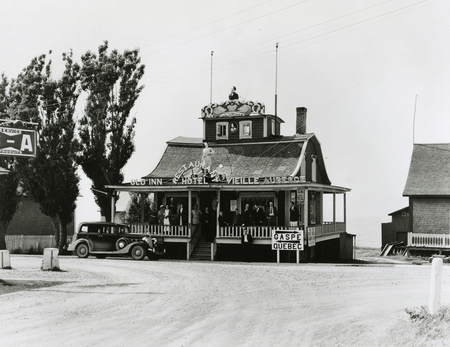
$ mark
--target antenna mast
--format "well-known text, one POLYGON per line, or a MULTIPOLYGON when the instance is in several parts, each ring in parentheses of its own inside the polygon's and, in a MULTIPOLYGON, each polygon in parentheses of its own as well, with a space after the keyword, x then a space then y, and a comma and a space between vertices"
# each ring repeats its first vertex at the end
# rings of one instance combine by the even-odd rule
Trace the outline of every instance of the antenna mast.
POLYGON ((275 80, 275 116, 277 116, 277 79, 278 61, 278 41, 276 44, 276 63, 275 80))
POLYGON ((213 73, 213 55, 214 51, 211 51, 211 74, 210 91, 210 104, 212 104, 212 89, 213 73))
POLYGON ((414 114, 413 123, 413 146, 415 143, 415 123, 416 113, 416 109, 418 96, 416 93, 415 98, 414 114))

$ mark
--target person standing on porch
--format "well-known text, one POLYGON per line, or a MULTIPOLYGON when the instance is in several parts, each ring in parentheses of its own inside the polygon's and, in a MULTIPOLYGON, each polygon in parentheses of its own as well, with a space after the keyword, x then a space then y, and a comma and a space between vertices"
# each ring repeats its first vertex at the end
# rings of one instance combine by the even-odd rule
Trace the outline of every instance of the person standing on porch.
POLYGON ((178 218, 177 219, 178 223, 176 224, 181 225, 187 225, 188 221, 187 214, 187 212, 182 203, 180 203, 178 209, 177 214, 178 218))
POLYGON ((158 220, 157 218, 158 210, 157 212, 155 203, 151 203, 150 208, 149 224, 152 225, 158 224, 158 220))
POLYGON ((214 224, 215 219, 213 216, 213 214, 209 211, 209 207, 206 207, 203 216, 202 214, 203 219, 202 228, 202 233, 205 238, 207 242, 212 242, 214 238, 214 233, 213 235, 214 228, 215 222, 214 224))
POLYGON ((254 225, 257 226, 261 226, 265 225, 266 220, 266 216, 262 206, 255 204, 254 209, 254 225))
POLYGON ((192 211, 191 210, 192 220, 192 227, 193 225, 192 235, 195 235, 196 231, 197 232, 201 222, 201 217, 202 213, 201 212, 198 208, 198 205, 194 205, 194 207, 192 211))
POLYGON ((290 210, 290 226, 298 227, 299 213, 298 208, 296 207, 294 202, 292 200, 290 210))
POLYGON ((245 208, 242 214, 242 221, 246 226, 250 226, 253 225, 253 221, 252 212, 250 209, 250 207, 248 203, 247 205, 246 203, 245 208))
POLYGON ((249 233, 247 229, 244 225, 241 238, 242 250, 243 254, 242 256, 243 260, 249 262, 251 258, 252 245, 253 239, 250 232, 249 233))
POLYGON ((164 229, 165 231, 169 231, 170 230, 171 220, 171 211, 169 207, 169 205, 166 205, 164 212, 164 229))
POLYGON ((233 226, 241 226, 243 223, 242 216, 239 212, 239 209, 236 208, 235 211, 235 215, 234 213, 232 222, 233 226))
POLYGON ((224 227, 224 226, 228 226, 229 225, 225 220, 224 215, 223 217, 223 212, 222 209, 219 213, 218 222, 219 222, 219 226, 224 227))
POLYGON ((160 208, 158 212, 158 223, 159 225, 163 225, 164 223, 164 205, 160 205, 160 208))
POLYGON ((277 208, 274 206, 272 201, 269 202, 269 206, 266 210, 266 215, 269 227, 270 226, 276 226, 277 224, 277 208))

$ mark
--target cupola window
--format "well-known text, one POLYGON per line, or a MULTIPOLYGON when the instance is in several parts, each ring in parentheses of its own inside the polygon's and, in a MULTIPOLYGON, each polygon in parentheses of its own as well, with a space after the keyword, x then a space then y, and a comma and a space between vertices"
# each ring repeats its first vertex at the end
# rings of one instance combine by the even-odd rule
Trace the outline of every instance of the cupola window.
POLYGON ((240 138, 252 138, 252 122, 250 121, 241 121, 240 124, 240 138))
POLYGON ((224 139, 228 139, 228 122, 219 122, 217 123, 216 124, 216 138, 217 140, 224 139))

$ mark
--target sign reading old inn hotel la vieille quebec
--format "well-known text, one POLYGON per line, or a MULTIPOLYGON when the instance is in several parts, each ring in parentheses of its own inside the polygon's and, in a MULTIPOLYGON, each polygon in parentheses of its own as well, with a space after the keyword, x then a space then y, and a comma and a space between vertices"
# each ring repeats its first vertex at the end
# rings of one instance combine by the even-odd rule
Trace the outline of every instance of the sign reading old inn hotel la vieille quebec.
POLYGON ((225 102, 205 106, 202 110, 203 138, 178 137, 168 142, 166 149, 155 169, 148 175, 119 186, 107 186, 116 191, 128 191, 138 193, 153 193, 156 206, 169 206, 174 216, 181 207, 191 212, 196 204, 205 217, 206 208, 213 214, 213 239, 206 243, 199 230, 193 227, 192 215, 188 212, 186 221, 172 220, 170 226, 144 223, 133 225, 134 232, 148 233, 164 238, 168 257, 191 259, 199 247, 208 247, 211 259, 235 259, 240 251, 241 238, 245 228, 253 238, 254 259, 268 261, 298 261, 352 259, 355 236, 346 233, 346 194, 350 189, 331 185, 326 170, 320 144, 314 133, 306 133, 306 108, 297 108, 296 134, 292 136, 281 136, 280 129, 283 120, 276 115, 266 114, 264 104, 256 102, 231 98, 225 102), (243 215, 252 214, 252 221, 238 225, 233 223, 236 213, 243 215), (332 200, 331 206, 325 206, 332 211, 332 219, 324 222, 324 200, 332 200), (341 220, 337 221, 337 205, 343 208, 341 220), (290 208, 296 208, 297 214, 293 222, 290 208), (225 222, 219 225, 219 210, 225 222), (341 198, 342 203, 337 204, 336 198, 341 198), (329 195, 332 199, 324 199, 324 195, 329 195))

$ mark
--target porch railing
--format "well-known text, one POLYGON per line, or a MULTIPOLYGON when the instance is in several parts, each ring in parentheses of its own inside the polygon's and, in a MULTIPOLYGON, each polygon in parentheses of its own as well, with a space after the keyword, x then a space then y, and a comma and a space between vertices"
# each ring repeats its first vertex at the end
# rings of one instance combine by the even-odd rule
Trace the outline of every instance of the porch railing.
POLYGON ((346 223, 344 222, 335 222, 337 223, 329 222, 324 222, 323 225, 317 225, 315 226, 316 236, 326 235, 330 234, 347 232, 346 231, 346 223))
MULTIPOLYGON (((283 229, 294 230, 298 228, 294 227, 290 227, 260 226, 252 226, 250 227, 246 227, 251 234, 253 238, 260 239, 272 239, 272 230, 277 229, 283 229)), ((239 226, 228 226, 226 227, 220 227, 218 238, 241 238, 242 234, 243 227, 239 226)))
MULTIPOLYGON (((134 223, 129 224, 132 233, 141 234, 145 234, 149 233, 156 236, 181 237, 191 238, 191 232, 188 226, 180 226, 172 225, 168 226, 164 225, 152 225, 141 223, 134 223)), ((315 225, 315 232, 316 236, 331 234, 336 233, 341 233, 346 231, 346 223, 342 222, 339 222, 335 224, 331 222, 326 222, 322 225, 315 225)), ((272 236, 272 230, 277 228, 288 229, 296 229, 296 227, 282 226, 274 227, 276 226, 252 226, 246 228, 250 231, 253 238, 262 239, 270 239, 272 236)), ((242 235, 242 226, 228 226, 226 227, 220 227, 217 237, 222 238, 240 238, 242 235)))
POLYGON ((442 248, 450 248, 450 235, 446 234, 432 234, 412 233, 408 233, 408 245, 406 246, 417 247, 442 248))
POLYGON ((129 224, 132 233, 141 234, 146 234, 150 233, 151 235, 160 236, 185 237, 191 237, 190 229, 188 226, 168 225, 153 225, 138 223, 129 224))

